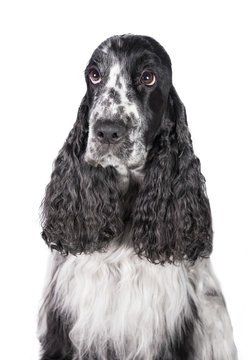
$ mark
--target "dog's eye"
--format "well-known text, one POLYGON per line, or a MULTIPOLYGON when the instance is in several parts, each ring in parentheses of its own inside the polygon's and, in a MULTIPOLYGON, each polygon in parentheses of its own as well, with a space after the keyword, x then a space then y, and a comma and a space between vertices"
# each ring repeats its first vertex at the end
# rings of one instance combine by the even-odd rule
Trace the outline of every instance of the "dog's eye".
POLYGON ((145 70, 142 74, 140 79, 141 83, 142 83, 148 86, 152 86, 155 82, 155 76, 152 72, 145 70))
POLYGON ((89 74, 90 81, 94 84, 100 83, 102 79, 101 80, 100 72, 99 74, 98 70, 94 69, 92 69, 89 74))

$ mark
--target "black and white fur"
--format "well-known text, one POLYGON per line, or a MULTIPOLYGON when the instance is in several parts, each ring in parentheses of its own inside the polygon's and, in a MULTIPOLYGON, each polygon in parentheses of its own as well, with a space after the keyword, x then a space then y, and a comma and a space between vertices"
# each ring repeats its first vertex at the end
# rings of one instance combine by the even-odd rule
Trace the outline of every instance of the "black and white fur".
POLYGON ((80 105, 76 122, 57 158, 43 204, 42 236, 52 250, 49 271, 39 318, 39 336, 42 347, 41 360, 180 360, 233 360, 237 359, 230 320, 219 284, 213 272, 209 258, 212 248, 212 232, 210 208, 205 188, 205 181, 200 171, 200 162, 194 154, 186 117, 185 109, 172 84, 171 62, 163 47, 153 39, 145 36, 123 35, 109 38, 95 50, 85 71, 87 92, 80 105), (151 86, 141 81, 142 73, 146 70, 153 74, 155 81, 151 86), (96 68, 101 80, 93 85, 90 79, 91 70, 96 68), (107 132, 114 136, 108 141, 101 141, 107 132))

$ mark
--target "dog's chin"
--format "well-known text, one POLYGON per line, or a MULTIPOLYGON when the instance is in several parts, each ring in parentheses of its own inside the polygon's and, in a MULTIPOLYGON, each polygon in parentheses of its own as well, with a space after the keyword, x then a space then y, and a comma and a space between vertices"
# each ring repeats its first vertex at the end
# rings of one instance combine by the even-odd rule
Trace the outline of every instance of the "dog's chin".
POLYGON ((120 166, 122 163, 120 159, 112 154, 106 154, 103 156, 99 157, 93 156, 89 154, 86 153, 84 157, 84 159, 88 164, 93 166, 96 167, 100 165, 101 166, 104 168, 108 167, 106 166, 111 166, 116 167, 120 166))
POLYGON ((125 162, 125 160, 121 159, 116 156, 112 154, 107 154, 101 158, 97 158, 92 156, 88 154, 85 154, 84 160, 90 165, 95 167, 100 166, 104 168, 111 166, 115 168, 119 172, 123 172, 123 168, 124 169, 132 171, 138 171, 142 169, 144 165, 145 161, 143 157, 140 159, 136 161, 130 161, 128 158, 125 162))

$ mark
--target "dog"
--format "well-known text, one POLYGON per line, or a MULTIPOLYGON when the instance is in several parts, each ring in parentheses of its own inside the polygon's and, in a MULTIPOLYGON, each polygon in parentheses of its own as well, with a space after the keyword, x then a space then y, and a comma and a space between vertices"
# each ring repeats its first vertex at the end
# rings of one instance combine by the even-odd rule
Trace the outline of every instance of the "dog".
POLYGON ((54 164, 53 170, 42 205, 42 236, 51 250, 50 266, 39 316, 39 335, 42 360, 234 360, 238 358, 233 338, 232 327, 223 296, 209 259, 212 249, 213 232, 210 208, 199 160, 194 153, 184 107, 172 83, 171 61, 163 47, 151 37, 127 34, 108 38, 94 52, 85 71, 87 90, 79 108, 76 121, 54 164))

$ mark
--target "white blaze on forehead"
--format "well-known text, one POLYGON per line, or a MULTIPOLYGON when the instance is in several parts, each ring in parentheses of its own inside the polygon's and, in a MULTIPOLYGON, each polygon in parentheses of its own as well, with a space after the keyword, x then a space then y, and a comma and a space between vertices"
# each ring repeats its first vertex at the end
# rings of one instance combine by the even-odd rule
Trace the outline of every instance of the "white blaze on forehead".
POLYGON ((117 91, 120 96, 120 104, 112 104, 112 108, 117 108, 119 105, 124 106, 124 112, 129 115, 132 114, 136 117, 137 121, 140 117, 137 106, 134 102, 129 101, 127 97, 128 87, 127 85, 129 81, 130 82, 129 74, 126 73, 126 77, 123 65, 117 60, 116 60, 110 69, 110 70, 108 78, 106 85, 106 90, 114 89, 117 91), (119 84, 120 86, 117 85, 119 84))
POLYGON ((106 87, 110 88, 114 88, 116 87, 116 83, 117 79, 120 74, 122 68, 119 62, 115 62, 111 67, 110 70, 108 80, 106 84, 106 87))

